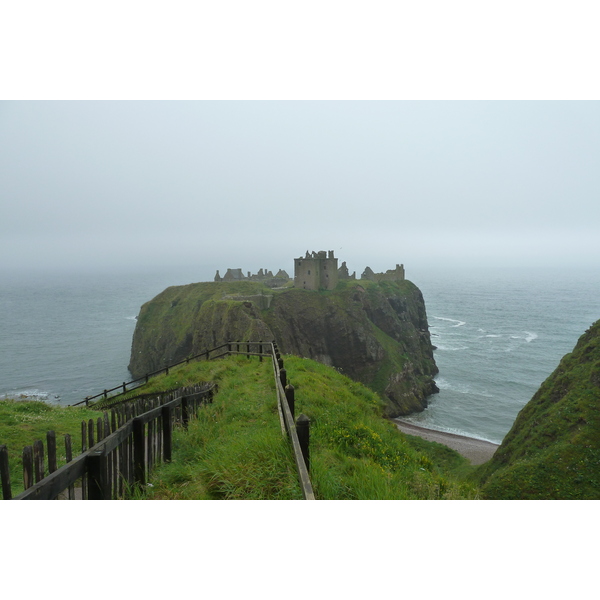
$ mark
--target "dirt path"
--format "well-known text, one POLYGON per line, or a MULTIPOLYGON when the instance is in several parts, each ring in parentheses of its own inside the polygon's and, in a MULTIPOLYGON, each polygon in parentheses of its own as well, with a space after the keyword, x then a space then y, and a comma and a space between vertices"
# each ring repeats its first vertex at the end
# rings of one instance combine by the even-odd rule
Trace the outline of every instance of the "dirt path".
POLYGON ((482 464, 490 460, 499 445, 490 442, 449 433, 428 429, 414 425, 398 419, 391 419, 403 433, 420 437, 427 440, 443 444, 455 450, 467 458, 474 465, 482 464))

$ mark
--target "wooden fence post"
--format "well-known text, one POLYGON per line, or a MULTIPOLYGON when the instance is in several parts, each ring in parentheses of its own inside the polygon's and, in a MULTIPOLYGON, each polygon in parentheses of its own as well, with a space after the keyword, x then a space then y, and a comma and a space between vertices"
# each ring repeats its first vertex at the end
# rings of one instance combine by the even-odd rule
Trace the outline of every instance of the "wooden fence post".
POLYGON ((189 420, 189 411, 188 400, 185 396, 181 398, 182 420, 182 425, 184 429, 187 429, 189 420))
POLYGON ((9 463, 8 458, 8 451, 6 445, 0 445, 0 476, 2 488, 3 498, 5 500, 10 500, 12 496, 9 463))
POLYGON ((88 447, 90 448, 94 446, 94 422, 91 418, 88 422, 88 442, 89 446, 88 447))
POLYGON ((146 481, 145 468, 145 448, 144 425, 143 420, 136 418, 132 421, 134 452, 134 480, 137 485, 145 485, 146 481))
POLYGON ((34 482, 33 453, 33 446, 26 446, 23 450, 22 458, 23 466, 23 477, 24 489, 26 490, 32 486, 34 482))
POLYGON ((33 445, 34 469, 35 479, 35 483, 37 483, 43 479, 45 475, 44 454, 44 449, 43 444, 41 440, 36 440, 33 445))
MULTIPOLYGON (((72 447, 71 438, 70 434, 65 434, 64 438, 65 444, 65 451, 66 463, 72 462, 72 447)), ((68 499, 72 501, 75 497, 74 490, 74 485, 68 486, 68 499)))
POLYGON ((294 387, 289 383, 285 388, 285 393, 289 408, 293 419, 294 419, 295 415, 295 404, 294 387))
POLYGON ((55 431, 48 431, 47 434, 48 467, 49 474, 57 470, 57 464, 56 441, 56 436, 55 431))
POLYGON ((309 447, 310 433, 310 419, 305 415, 301 413, 296 422, 296 429, 300 445, 306 466, 307 470, 310 471, 309 447))
POLYGON ((172 459, 172 419, 173 411, 171 406, 163 406, 161 410, 162 416, 163 440, 163 462, 170 462, 172 459))
MULTIPOLYGON (((81 430, 82 438, 81 447, 82 453, 88 449, 87 440, 87 425, 86 421, 82 421, 81 426, 81 430)), ((82 498, 83 500, 87 499, 87 484, 88 480, 87 475, 84 471, 81 480, 82 498)))
POLYGON ((87 458, 88 466, 87 470, 89 479, 89 500, 106 500, 110 499, 110 491, 109 480, 107 476, 107 460, 103 449, 90 453, 87 458))
POLYGON ((287 372, 285 368, 281 368, 280 371, 280 380, 283 388, 285 389, 285 388, 287 384, 287 372))
POLYGON ((263 357, 262 355, 263 351, 262 340, 260 340, 259 343, 258 348, 259 358, 259 362, 261 362, 263 361, 263 357))

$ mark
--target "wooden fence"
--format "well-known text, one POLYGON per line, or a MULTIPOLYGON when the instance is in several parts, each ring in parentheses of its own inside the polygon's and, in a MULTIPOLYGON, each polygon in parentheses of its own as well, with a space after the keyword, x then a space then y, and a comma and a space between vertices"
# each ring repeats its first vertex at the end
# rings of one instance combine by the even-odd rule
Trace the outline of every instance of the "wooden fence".
MULTIPOLYGON (((171 461, 171 436, 173 423, 178 421, 185 427, 200 405, 211 401, 216 388, 213 384, 123 399, 127 385, 135 384, 194 360, 210 360, 234 354, 272 358, 278 410, 283 434, 287 435, 291 444, 304 499, 315 499, 309 475, 309 418, 302 414, 294 422, 294 388, 287 383, 287 374, 276 343, 244 341, 226 343, 117 387, 84 400, 87 406, 93 398, 103 398, 93 408, 110 409, 110 420, 107 412, 97 419, 82 423, 82 453, 73 460, 70 435, 65 435, 65 453, 67 464, 57 470, 56 463, 56 438, 53 431, 47 433, 48 475, 44 472, 44 447, 40 439, 23 450, 23 477, 25 490, 13 499, 51 499, 59 497, 74 499, 77 495, 82 499, 110 499, 123 498, 136 486, 144 485, 150 470, 157 461, 171 461), (123 389, 119 393, 108 397, 109 392, 123 389), (79 492, 75 493, 76 481, 79 492)), ((0 472, 4 500, 12 498, 6 446, 0 446, 0 472)))
MULTIPOLYGON (((16 496, 14 500, 53 499, 60 497, 67 499, 114 499, 126 497, 135 487, 145 485, 148 474, 156 462, 171 460, 173 424, 179 422, 186 428, 189 420, 195 416, 200 406, 211 401, 216 389, 216 384, 205 384, 179 390, 175 393, 157 395, 152 398, 138 399, 111 410, 110 419, 107 411, 96 420, 82 421, 82 453, 73 460, 71 452, 71 439, 69 435, 65 435, 65 451, 67 463, 56 469, 56 441, 54 432, 47 432, 48 475, 45 474, 44 446, 40 439, 23 450, 23 476, 25 490, 16 496)), ((0 466, 4 499, 12 499, 6 447, 0 448, 0 466)))
POLYGON ((307 416, 301 414, 294 422, 295 401, 293 385, 287 383, 287 373, 276 343, 272 342, 271 347, 279 414, 283 433, 287 434, 291 443, 303 495, 306 500, 314 500, 315 497, 309 475, 310 462, 309 455, 309 431, 310 421, 307 416))
POLYGON ((170 369, 198 360, 211 360, 233 354, 243 354, 249 356, 259 356, 260 360, 265 356, 263 350, 270 347, 270 343, 261 341, 257 342, 247 341, 242 342, 228 342, 214 348, 206 350, 201 353, 178 362, 167 366, 153 372, 148 373, 141 377, 131 381, 123 383, 110 389, 106 389, 102 392, 93 396, 88 396, 83 400, 74 404, 76 406, 84 404, 88 405, 92 401, 101 398, 107 400, 110 394, 118 390, 119 392, 110 396, 111 401, 148 382, 150 378, 162 374, 168 374, 170 369), (243 347, 246 347, 246 352, 243 351, 243 347), (251 352, 253 346, 255 351, 251 352))

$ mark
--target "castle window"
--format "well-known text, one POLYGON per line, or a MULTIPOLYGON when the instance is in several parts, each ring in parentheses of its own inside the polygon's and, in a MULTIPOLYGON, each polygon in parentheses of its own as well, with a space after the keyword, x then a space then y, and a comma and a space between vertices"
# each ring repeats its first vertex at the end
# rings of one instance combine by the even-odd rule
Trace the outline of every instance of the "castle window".
POLYGON ((311 273, 310 269, 309 271, 308 269, 308 275, 312 274, 311 273))

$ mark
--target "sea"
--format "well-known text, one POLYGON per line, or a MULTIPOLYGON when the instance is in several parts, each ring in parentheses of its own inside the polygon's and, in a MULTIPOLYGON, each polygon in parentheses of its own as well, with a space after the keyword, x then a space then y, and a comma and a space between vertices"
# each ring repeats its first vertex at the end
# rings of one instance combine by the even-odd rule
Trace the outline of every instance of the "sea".
MULTIPOLYGON (((600 269, 561 270, 547 269, 516 269, 408 270, 406 276, 420 288, 424 296, 435 357, 439 372, 435 379, 440 392, 430 397, 426 410, 403 418, 407 421, 425 427, 500 443, 521 409, 593 322, 600 318, 600 269)), ((167 287, 211 279, 206 273, 190 267, 182 268, 149 268, 138 270, 0 272, 0 397, 36 399, 69 406, 131 379, 128 366, 133 333, 140 307, 167 287)))

